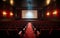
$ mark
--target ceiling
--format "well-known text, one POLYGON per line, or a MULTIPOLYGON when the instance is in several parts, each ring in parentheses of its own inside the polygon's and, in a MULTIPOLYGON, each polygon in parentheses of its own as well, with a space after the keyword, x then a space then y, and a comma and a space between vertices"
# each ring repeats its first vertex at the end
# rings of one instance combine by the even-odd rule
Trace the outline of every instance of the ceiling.
MULTIPOLYGON (((40 7, 38 8, 44 7, 45 2, 44 4, 45 0, 31 0, 31 1, 27 3, 27 0, 14 0, 14 4, 13 7, 22 9, 27 8, 27 4, 29 3, 32 4, 33 6, 31 7, 36 8, 37 8, 40 7), (32 2, 33 3, 31 3, 31 2, 32 2)), ((6 0, 6 2, 4 2, 1 0, 0 1, 0 7, 5 5, 9 7, 10 7, 10 5, 9 0, 6 0)))
MULTIPOLYGON (((39 9, 40 10, 46 8, 46 0, 14 0, 14 5, 12 7, 9 2, 11 0, 6 0, 5 2, 1 0, 0 1, 0 9, 5 9, 12 10, 10 9, 19 10, 24 9, 28 9, 28 8, 27 4, 31 4, 32 5, 32 9, 39 9), (31 2, 26 2, 29 1, 31 2)), ((57 0, 57 5, 59 8, 59 4, 57 0)), ((53 1, 55 0, 51 0, 51 2, 53 4, 54 4, 52 1, 53 1)), ((52 6, 52 5, 51 5, 51 6, 52 6)))

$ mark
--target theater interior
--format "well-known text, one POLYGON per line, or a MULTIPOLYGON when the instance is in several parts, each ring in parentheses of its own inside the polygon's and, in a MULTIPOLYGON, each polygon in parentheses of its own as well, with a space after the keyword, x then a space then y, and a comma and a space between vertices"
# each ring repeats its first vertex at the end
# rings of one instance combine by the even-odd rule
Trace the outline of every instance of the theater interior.
POLYGON ((60 38, 60 4, 59 0, 0 0, 0 38, 60 38))

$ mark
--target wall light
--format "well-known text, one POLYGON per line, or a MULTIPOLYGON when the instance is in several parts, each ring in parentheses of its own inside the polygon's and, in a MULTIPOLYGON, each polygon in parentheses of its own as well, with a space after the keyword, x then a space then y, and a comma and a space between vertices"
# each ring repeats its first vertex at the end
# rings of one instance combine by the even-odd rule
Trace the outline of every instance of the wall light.
POLYGON ((13 5, 14 4, 14 0, 10 0, 10 4, 13 5))
POLYGON ((10 16, 13 16, 13 14, 14 13, 10 12, 10 16))
POLYGON ((50 14, 48 11, 46 15, 49 16, 50 14))
POLYGON ((6 11, 3 11, 3 16, 6 16, 7 15, 6 11))
POLYGON ((51 1, 52 0, 46 0, 46 5, 49 5, 51 1))
POLYGON ((56 9, 53 13, 53 15, 56 15, 57 13, 56 9))

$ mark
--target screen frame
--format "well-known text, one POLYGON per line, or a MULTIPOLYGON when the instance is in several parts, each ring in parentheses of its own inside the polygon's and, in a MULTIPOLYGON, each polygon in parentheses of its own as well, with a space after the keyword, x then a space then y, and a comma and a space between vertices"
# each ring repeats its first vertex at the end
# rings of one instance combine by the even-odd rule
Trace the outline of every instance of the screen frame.
MULTIPOLYGON (((38 19, 38 11, 36 9, 37 13, 37 18, 22 18, 22 11, 24 11, 23 9, 21 12, 21 18, 24 19, 31 20, 38 19)), ((36 11, 34 10, 29 10, 32 11, 36 11)), ((27 9, 26 11, 28 11, 27 9)))

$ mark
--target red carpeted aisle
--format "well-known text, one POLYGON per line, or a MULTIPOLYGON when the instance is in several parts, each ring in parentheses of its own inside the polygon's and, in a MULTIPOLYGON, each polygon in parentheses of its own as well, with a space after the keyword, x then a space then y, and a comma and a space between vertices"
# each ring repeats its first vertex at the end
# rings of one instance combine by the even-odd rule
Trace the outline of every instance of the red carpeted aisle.
POLYGON ((26 31, 24 37, 25 38, 36 38, 33 30, 32 25, 33 24, 29 23, 27 25, 26 31))

